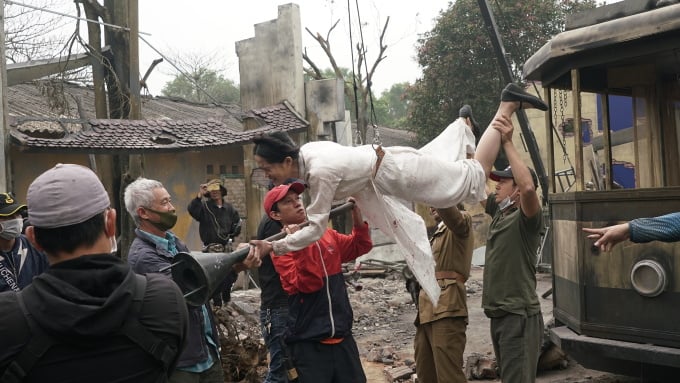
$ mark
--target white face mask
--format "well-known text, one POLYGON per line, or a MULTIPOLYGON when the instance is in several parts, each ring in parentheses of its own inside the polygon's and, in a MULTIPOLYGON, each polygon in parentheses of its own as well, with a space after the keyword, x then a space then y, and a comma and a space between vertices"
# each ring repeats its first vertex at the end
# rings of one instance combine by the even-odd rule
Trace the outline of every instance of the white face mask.
POLYGON ((19 218, 1 222, 0 223, 0 238, 7 240, 15 239, 20 235, 23 228, 23 219, 19 218))
POLYGON ((498 204, 500 210, 504 210, 514 204, 515 202, 516 201, 512 200, 510 196, 508 196, 500 202, 499 205, 498 204))

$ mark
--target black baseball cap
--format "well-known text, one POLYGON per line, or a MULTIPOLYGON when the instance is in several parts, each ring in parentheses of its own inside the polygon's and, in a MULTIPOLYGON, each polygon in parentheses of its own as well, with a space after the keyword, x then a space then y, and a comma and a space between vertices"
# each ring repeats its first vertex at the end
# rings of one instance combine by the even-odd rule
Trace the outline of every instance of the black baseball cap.
MULTIPOLYGON (((514 178, 512 171, 511 166, 509 166, 503 170, 496 170, 492 171, 489 178, 497 182, 501 180, 501 179, 514 178)), ((528 167, 534 184, 535 188, 538 188, 538 178, 536 172, 532 168, 528 167)))

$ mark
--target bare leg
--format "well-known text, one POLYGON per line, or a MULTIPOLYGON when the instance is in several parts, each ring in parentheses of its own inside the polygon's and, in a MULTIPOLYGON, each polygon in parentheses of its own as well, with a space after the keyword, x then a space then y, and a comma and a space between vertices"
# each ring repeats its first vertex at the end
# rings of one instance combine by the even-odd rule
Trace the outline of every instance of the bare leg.
MULTIPOLYGON (((475 159, 480 162, 485 172, 485 176, 488 178, 492 168, 493 164, 496 159, 501 147, 501 136, 500 132, 488 126, 479 141, 475 155, 475 159)), ((506 102, 502 101, 497 109, 496 116, 500 116, 501 115, 511 117, 519 107, 519 102, 514 101, 510 102, 506 102)))

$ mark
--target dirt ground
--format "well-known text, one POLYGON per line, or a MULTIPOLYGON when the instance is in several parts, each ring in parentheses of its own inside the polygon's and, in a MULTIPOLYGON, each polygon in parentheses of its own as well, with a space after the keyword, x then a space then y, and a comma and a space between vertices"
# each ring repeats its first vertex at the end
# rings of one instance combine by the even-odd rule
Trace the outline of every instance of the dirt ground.
MULTIPOLYGON (((415 334, 414 321, 416 310, 400 273, 392 271, 382 275, 361 278, 356 282, 362 286, 360 291, 349 286, 348 291, 354 312, 355 322, 353 332, 358 344, 367 377, 368 383, 380 383, 387 382, 384 371, 395 366, 413 365, 413 338, 415 334), (368 360, 380 360, 376 362, 368 360)), ((483 268, 474 266, 470 278, 466 283, 468 294, 469 322, 465 358, 473 353, 485 355, 493 358, 493 350, 488 333, 489 321, 484 315, 481 309, 482 274, 483 268)), ((258 332, 257 319, 259 303, 259 289, 233 291, 230 306, 233 315, 237 315, 231 325, 239 327, 239 344, 246 344, 245 340, 257 342, 258 332)), ((542 383, 632 383, 638 380, 583 368, 574 361, 568 360, 567 368, 540 372, 536 382, 542 383)), ((249 374, 249 378, 235 381, 254 382, 261 381, 266 371, 264 357, 255 372, 249 374)), ((551 288, 550 274, 537 274, 539 296, 551 288)), ((545 323, 552 319, 552 300, 550 296, 546 299, 540 298, 545 323)), ((501 380, 487 380, 487 382, 497 382, 501 380)), ((226 344, 223 340, 223 351, 226 344)))
MULTIPOLYGON (((389 344, 395 349, 402 361, 413 358, 413 349, 412 340, 415 333, 413 322, 416 310, 403 286, 397 286, 396 295, 386 299, 393 302, 402 301, 409 302, 399 307, 399 313, 395 313, 392 323, 380 325, 376 323, 372 331, 359 328, 355 330, 357 341, 360 347, 360 351, 365 351, 382 344, 389 344)), ((466 347, 464 361, 471 353, 477 353, 493 357, 493 349, 489 335, 489 321, 484 314, 481 308, 481 296, 483 267, 473 267, 470 278, 467 282, 469 319, 466 347)), ((598 383, 632 383, 638 381, 630 378, 592 370, 586 369, 570 359, 566 368, 543 372, 537 377, 537 382, 544 383, 577 383, 581 382, 598 383)), ((539 299, 541 299, 542 311, 546 324, 552 317, 552 300, 550 296, 545 299, 539 297, 552 287, 549 274, 537 274, 539 299)), ((386 366, 381 363, 363 361, 367 377, 369 382, 386 382, 383 372, 386 366)), ((359 303, 361 292, 350 292, 356 318, 366 309, 363 304, 359 303)), ((381 281, 387 284, 394 284, 388 279, 381 281)), ((379 284, 381 280, 376 279, 368 285, 375 283, 379 284)), ((501 382, 497 380, 485 380, 491 382, 501 382)))

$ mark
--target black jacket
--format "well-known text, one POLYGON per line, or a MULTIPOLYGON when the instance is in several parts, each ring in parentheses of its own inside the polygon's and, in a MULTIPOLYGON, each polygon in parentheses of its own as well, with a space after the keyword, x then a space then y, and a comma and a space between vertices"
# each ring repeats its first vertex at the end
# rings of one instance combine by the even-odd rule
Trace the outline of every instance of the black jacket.
MULTIPOLYGON (((128 262, 134 271, 139 274, 159 273, 160 269, 170 265, 173 258, 166 250, 156 246, 155 242, 143 231, 136 229, 135 233, 137 237, 132 242, 128 256, 128 262)), ((180 357, 177 368, 192 366, 207 359, 209 350, 205 334, 204 318, 202 306, 187 306, 189 314, 189 329, 187 337, 186 347, 180 357)), ((218 334, 212 311, 208 308, 209 321, 212 327, 213 339, 219 348, 218 334)), ((175 243, 179 252, 189 252, 188 247, 177 238, 175 243)), ((171 279, 171 270, 167 269, 163 273, 166 278, 171 279)))
MULTIPOLYGON (((0 341, 0 376, 32 337, 31 331, 18 303, 17 294, 21 295, 28 311, 38 326, 57 341, 28 373, 25 382, 148 382, 165 381, 167 376, 160 363, 128 338, 118 333, 129 315, 135 287, 135 274, 119 259, 111 255, 99 254, 84 256, 52 265, 48 270, 34 279, 32 284, 19 293, 9 292, 0 293, 0 341)), ((153 334, 162 339, 176 354, 168 372, 172 372, 187 334, 187 313, 180 290, 173 282, 160 276, 149 276, 138 321, 153 334)))
MULTIPOLYGON (((261 291, 261 309, 288 308, 288 296, 281 286, 280 276, 276 271, 273 264, 271 256, 266 256, 262 258, 262 263, 258 270, 258 274, 261 291)), ((281 224, 277 221, 273 220, 265 214, 258 227, 257 234, 257 239, 265 239, 280 232, 282 228, 281 224)))
POLYGON ((238 212, 231 204, 224 202, 221 208, 213 201, 209 199, 194 198, 187 207, 187 210, 194 219, 199 222, 199 235, 204 245, 216 243, 226 245, 230 237, 232 238, 236 236, 240 233, 240 218, 238 212))

